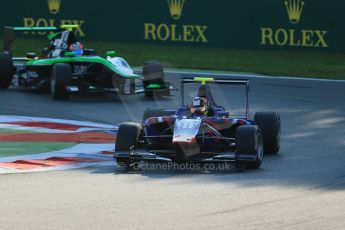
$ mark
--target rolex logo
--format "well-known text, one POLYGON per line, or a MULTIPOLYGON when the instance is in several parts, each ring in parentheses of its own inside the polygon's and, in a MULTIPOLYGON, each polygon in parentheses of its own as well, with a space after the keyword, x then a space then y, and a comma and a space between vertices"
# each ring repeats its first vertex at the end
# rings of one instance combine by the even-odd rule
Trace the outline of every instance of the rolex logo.
POLYGON ((50 13, 55 14, 57 14, 59 12, 61 3, 61 0, 47 0, 50 13))
POLYGON ((289 19, 292 24, 297 24, 300 20, 304 5, 305 4, 303 0, 285 0, 285 4, 288 14, 289 19))
POLYGON ((167 0, 169 6, 170 12, 171 15, 173 19, 177 20, 181 17, 184 4, 186 0, 167 0))

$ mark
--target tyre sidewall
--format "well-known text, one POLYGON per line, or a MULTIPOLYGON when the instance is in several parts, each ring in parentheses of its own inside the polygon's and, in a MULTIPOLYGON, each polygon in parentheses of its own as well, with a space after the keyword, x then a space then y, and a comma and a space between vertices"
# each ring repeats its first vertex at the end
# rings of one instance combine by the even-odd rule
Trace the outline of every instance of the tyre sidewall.
POLYGON ((280 140, 281 130, 280 117, 278 113, 276 112, 257 112, 255 115, 254 120, 255 124, 259 126, 261 130, 263 138, 264 148, 264 153, 267 154, 276 154, 279 152, 280 146, 280 140))
POLYGON ((69 94, 66 88, 71 82, 72 80, 72 69, 70 65, 65 63, 57 63, 59 64, 55 64, 52 68, 51 79, 51 94, 54 99, 59 100, 65 100, 69 98, 69 94))
POLYGON ((241 126, 237 128, 236 133, 236 150, 238 154, 250 154, 255 155, 256 158, 254 162, 249 161, 247 162, 240 162, 246 164, 248 168, 252 169, 256 169, 260 167, 263 161, 263 141, 261 132, 259 127, 255 125, 244 125, 246 126, 241 126))
POLYGON ((136 147, 138 143, 140 133, 142 128, 141 129, 141 124, 129 122, 125 122, 120 125, 120 126, 118 130, 115 148, 115 151, 129 151, 132 146, 136 147))

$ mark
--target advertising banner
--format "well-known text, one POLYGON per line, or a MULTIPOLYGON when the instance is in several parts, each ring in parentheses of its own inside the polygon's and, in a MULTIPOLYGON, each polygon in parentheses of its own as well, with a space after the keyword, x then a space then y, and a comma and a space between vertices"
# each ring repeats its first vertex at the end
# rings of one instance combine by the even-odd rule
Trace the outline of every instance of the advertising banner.
MULTIPOLYGON (((325 51, 345 51, 345 28, 345 2, 337 0, 265 0, 258 1, 248 0, 235 1, 231 0, 137 0, 115 1, 97 0, 99 1, 65 0, 0 0, 0 26, 58 26, 62 24, 76 24, 81 27, 76 31, 78 36, 98 40, 154 43, 168 45, 186 45, 211 47, 277 49, 295 49, 325 51)), ((39 35, 45 35, 45 32, 35 32, 39 35)))

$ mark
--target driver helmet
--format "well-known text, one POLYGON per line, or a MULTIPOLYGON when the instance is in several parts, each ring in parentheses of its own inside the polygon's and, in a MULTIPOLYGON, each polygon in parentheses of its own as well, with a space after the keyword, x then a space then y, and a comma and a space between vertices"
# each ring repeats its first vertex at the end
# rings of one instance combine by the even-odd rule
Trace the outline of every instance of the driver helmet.
POLYGON ((72 43, 69 47, 69 50, 73 52, 74 54, 74 55, 78 56, 82 56, 83 54, 83 48, 84 48, 83 44, 79 42, 74 42, 76 43, 72 43))
POLYGON ((206 116, 208 112, 209 107, 209 103, 207 99, 202 97, 195 97, 192 102, 191 111, 192 114, 196 114, 200 115, 202 114, 206 116))

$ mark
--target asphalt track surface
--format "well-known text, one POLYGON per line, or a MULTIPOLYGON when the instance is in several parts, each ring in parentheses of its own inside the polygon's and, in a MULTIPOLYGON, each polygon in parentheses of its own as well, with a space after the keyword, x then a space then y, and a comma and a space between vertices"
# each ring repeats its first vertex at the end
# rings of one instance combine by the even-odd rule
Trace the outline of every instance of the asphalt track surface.
MULTIPOLYGON (((338 229, 344 229, 345 221, 345 83, 339 82, 260 78, 252 78, 251 83, 251 111, 274 110, 280 113, 282 121, 282 146, 279 156, 266 156, 261 169, 239 172, 231 171, 224 173, 194 172, 141 172, 122 174, 115 171, 114 167, 22 174, 0 175, 0 229, 170 229, 338 229)), ((0 92, 0 114, 7 115, 36 116, 93 121, 115 124, 129 120, 140 121, 144 107, 170 107, 178 105, 178 96, 157 101, 145 99, 143 95, 117 98, 112 96, 82 97, 77 96, 66 102, 53 101, 50 97, 30 92, 12 89, 0 92)), ((168 78, 177 84, 181 74, 169 74, 168 78)))

